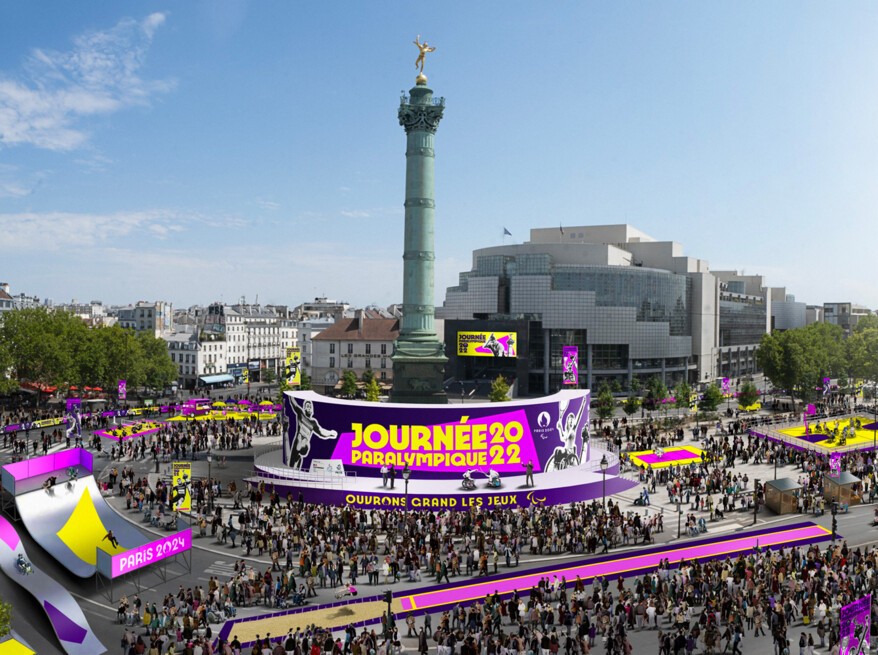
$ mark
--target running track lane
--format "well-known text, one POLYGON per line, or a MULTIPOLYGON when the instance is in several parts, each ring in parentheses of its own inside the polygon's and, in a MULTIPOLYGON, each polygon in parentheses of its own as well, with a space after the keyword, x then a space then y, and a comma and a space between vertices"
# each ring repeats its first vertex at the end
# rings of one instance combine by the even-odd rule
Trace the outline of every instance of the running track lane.
POLYGON ((831 531, 819 525, 812 524, 768 532, 757 535, 750 534, 707 543, 665 549, 650 553, 617 558, 607 561, 580 564, 568 567, 500 579, 493 579, 473 584, 409 595, 399 598, 403 611, 415 611, 474 602, 496 592, 500 594, 527 591, 536 586, 541 578, 551 575, 565 576, 569 585, 578 575, 584 582, 599 576, 615 577, 619 575, 655 568, 665 559, 670 559, 672 563, 703 558, 714 558, 747 552, 756 546, 763 547, 793 546, 828 540, 831 536, 831 531))

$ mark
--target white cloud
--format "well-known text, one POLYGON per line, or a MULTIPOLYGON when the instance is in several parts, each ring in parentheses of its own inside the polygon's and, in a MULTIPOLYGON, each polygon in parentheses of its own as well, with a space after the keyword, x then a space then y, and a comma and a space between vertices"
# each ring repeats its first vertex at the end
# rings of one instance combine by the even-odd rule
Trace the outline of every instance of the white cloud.
POLYGON ((64 52, 35 49, 26 61, 24 74, 18 80, 6 72, 0 72, 0 145, 15 145, 28 144, 49 150, 68 151, 82 146, 88 139, 88 134, 81 125, 82 119, 91 115, 112 113, 131 106, 146 104, 152 96, 169 91, 174 86, 171 80, 144 80, 139 74, 156 30, 165 20, 165 14, 155 13, 142 20, 124 19, 108 30, 89 32, 75 37, 72 50, 64 52))
POLYGON ((363 210, 344 210, 340 212, 341 216, 348 218, 352 218, 361 219, 368 218, 372 215, 370 212, 363 210))
POLYGON ((0 198, 22 198, 31 195, 41 183, 44 177, 44 174, 31 174, 24 176, 28 179, 23 179, 20 170, 17 166, 6 164, 0 164, 0 198))
POLYGON ((256 205, 263 209, 274 211, 281 207, 280 203, 266 199, 261 198, 256 200, 256 205))
POLYGON ((190 228, 205 228, 225 230, 243 229, 249 226, 250 222, 243 218, 232 216, 208 216, 171 210, 147 210, 106 214, 51 212, 40 213, 30 212, 0 214, 0 252, 57 251, 72 246, 81 247, 93 247, 116 242, 120 239, 150 236, 162 239, 190 228))

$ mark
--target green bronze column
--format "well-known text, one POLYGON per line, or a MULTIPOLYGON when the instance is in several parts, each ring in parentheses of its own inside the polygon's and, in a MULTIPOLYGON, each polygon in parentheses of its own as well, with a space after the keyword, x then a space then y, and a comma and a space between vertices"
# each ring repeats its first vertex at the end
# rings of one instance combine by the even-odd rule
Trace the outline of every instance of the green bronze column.
POLYGON ((403 298, 403 314, 399 336, 394 345, 393 362, 394 375, 391 399, 395 402, 418 403, 447 403, 447 398, 443 386, 446 358, 443 345, 436 335, 434 321, 434 218, 435 212, 434 189, 434 137, 444 110, 444 98, 435 99, 422 72, 407 97, 403 95, 398 113, 399 121, 407 134, 403 298))

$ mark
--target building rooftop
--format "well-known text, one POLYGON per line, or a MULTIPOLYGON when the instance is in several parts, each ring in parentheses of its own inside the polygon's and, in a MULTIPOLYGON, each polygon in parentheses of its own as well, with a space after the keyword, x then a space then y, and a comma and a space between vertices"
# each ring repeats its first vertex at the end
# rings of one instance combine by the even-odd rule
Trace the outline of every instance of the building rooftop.
POLYGON ((374 318, 365 317, 361 318, 345 318, 337 321, 314 337, 314 340, 345 341, 392 341, 398 337, 400 328, 398 319, 388 318, 374 318))

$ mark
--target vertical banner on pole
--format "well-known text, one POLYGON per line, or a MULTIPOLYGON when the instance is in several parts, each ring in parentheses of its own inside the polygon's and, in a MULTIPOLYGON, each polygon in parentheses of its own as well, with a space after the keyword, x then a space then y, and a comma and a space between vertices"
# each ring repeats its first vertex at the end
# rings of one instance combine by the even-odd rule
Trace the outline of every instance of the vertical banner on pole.
POLYGON ((572 385, 574 386, 578 384, 578 378, 579 374, 578 367, 578 346, 562 346, 562 382, 564 386, 572 385))
POLYGON ((127 381, 123 379, 119 379, 117 384, 118 396, 118 400, 127 400, 127 381))
POLYGON ((297 347, 290 347, 286 349, 285 368, 285 378, 288 386, 301 386, 301 350, 297 347))
POLYGON ((721 389, 724 397, 728 397, 731 392, 731 388, 730 379, 727 377, 722 378, 722 384, 721 389))
POLYGON ((840 644, 839 655, 859 655, 868 652, 870 635, 871 601, 871 594, 868 594, 840 609, 840 627, 839 634, 840 644))
POLYGON ((81 398, 68 398, 66 401, 66 429, 67 437, 81 437, 81 398))
POLYGON ((170 501, 171 505, 175 511, 191 511, 191 462, 172 462, 172 485, 170 501))

